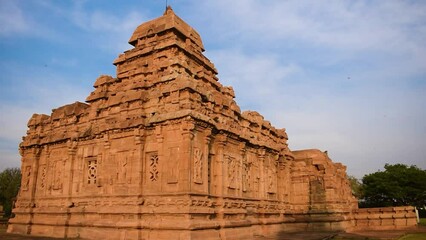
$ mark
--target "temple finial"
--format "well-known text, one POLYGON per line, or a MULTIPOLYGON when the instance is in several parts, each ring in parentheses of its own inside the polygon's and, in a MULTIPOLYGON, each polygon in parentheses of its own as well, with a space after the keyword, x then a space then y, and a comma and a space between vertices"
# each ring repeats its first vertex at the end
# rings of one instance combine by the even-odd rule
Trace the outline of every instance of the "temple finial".
POLYGON ((171 6, 168 5, 166 8, 166 9, 163 15, 166 15, 170 13, 173 13, 173 8, 172 10, 171 6))

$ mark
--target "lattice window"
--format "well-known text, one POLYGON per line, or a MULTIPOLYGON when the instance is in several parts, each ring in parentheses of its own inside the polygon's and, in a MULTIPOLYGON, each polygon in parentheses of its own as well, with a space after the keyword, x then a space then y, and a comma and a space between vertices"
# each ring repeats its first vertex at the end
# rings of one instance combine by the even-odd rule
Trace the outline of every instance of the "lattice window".
POLYGON ((88 162, 87 177, 88 175, 87 180, 88 184, 96 184, 97 180, 97 160, 89 160, 88 162))
POLYGON ((46 174, 47 170, 45 165, 44 164, 41 168, 41 178, 40 185, 41 189, 44 189, 46 185, 46 174))
POLYGON ((150 180, 153 181, 157 181, 158 179, 159 172, 158 170, 158 166, 159 160, 158 155, 159 154, 155 153, 151 155, 149 160, 150 162, 150 180))

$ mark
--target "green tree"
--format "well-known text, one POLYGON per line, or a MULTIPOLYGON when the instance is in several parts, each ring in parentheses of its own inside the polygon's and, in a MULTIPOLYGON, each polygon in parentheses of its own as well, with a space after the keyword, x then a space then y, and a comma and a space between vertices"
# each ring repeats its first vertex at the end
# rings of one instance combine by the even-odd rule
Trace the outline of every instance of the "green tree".
POLYGON ((363 198, 363 186, 361 182, 355 177, 353 176, 348 176, 348 180, 350 184, 352 191, 352 193, 356 198, 361 199, 363 198))
POLYGON ((3 205, 5 213, 7 217, 11 215, 13 199, 17 196, 19 189, 21 181, 21 173, 19 168, 8 168, 6 169, 0 173, 0 204, 3 205))
POLYGON ((398 206, 405 206, 409 205, 413 206, 422 207, 426 205, 426 171, 414 166, 409 166, 402 164, 394 164, 396 165, 385 164, 385 170, 366 175, 363 178, 363 185, 364 197, 360 207, 375 207, 398 206))

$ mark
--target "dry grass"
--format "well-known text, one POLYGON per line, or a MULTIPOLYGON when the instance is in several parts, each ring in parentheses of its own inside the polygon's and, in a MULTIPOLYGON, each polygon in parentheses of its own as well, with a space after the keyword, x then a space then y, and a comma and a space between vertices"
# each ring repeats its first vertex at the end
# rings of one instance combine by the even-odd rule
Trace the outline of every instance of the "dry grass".
POLYGON ((399 240, 426 240, 426 233, 415 233, 411 234, 408 234, 398 239, 399 240))

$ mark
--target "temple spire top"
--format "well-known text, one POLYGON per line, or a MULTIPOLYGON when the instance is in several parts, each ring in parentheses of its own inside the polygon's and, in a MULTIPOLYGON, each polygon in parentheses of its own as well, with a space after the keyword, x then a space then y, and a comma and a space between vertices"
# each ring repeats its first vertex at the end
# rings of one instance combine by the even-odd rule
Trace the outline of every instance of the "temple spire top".
POLYGON ((170 5, 168 5, 167 4, 166 9, 163 15, 165 16, 166 15, 170 14, 174 14, 174 12, 170 5))
POLYGON ((175 13, 171 7, 168 5, 163 15, 158 18, 152 20, 141 24, 136 29, 129 40, 129 43, 134 46, 146 46, 144 45, 147 41, 149 42, 152 37, 161 35, 167 32, 170 32, 174 34, 178 34, 182 41, 186 42, 186 38, 187 39, 195 44, 195 48, 199 48, 200 53, 205 50, 202 43, 201 38, 195 29, 194 29, 179 17, 175 13))

